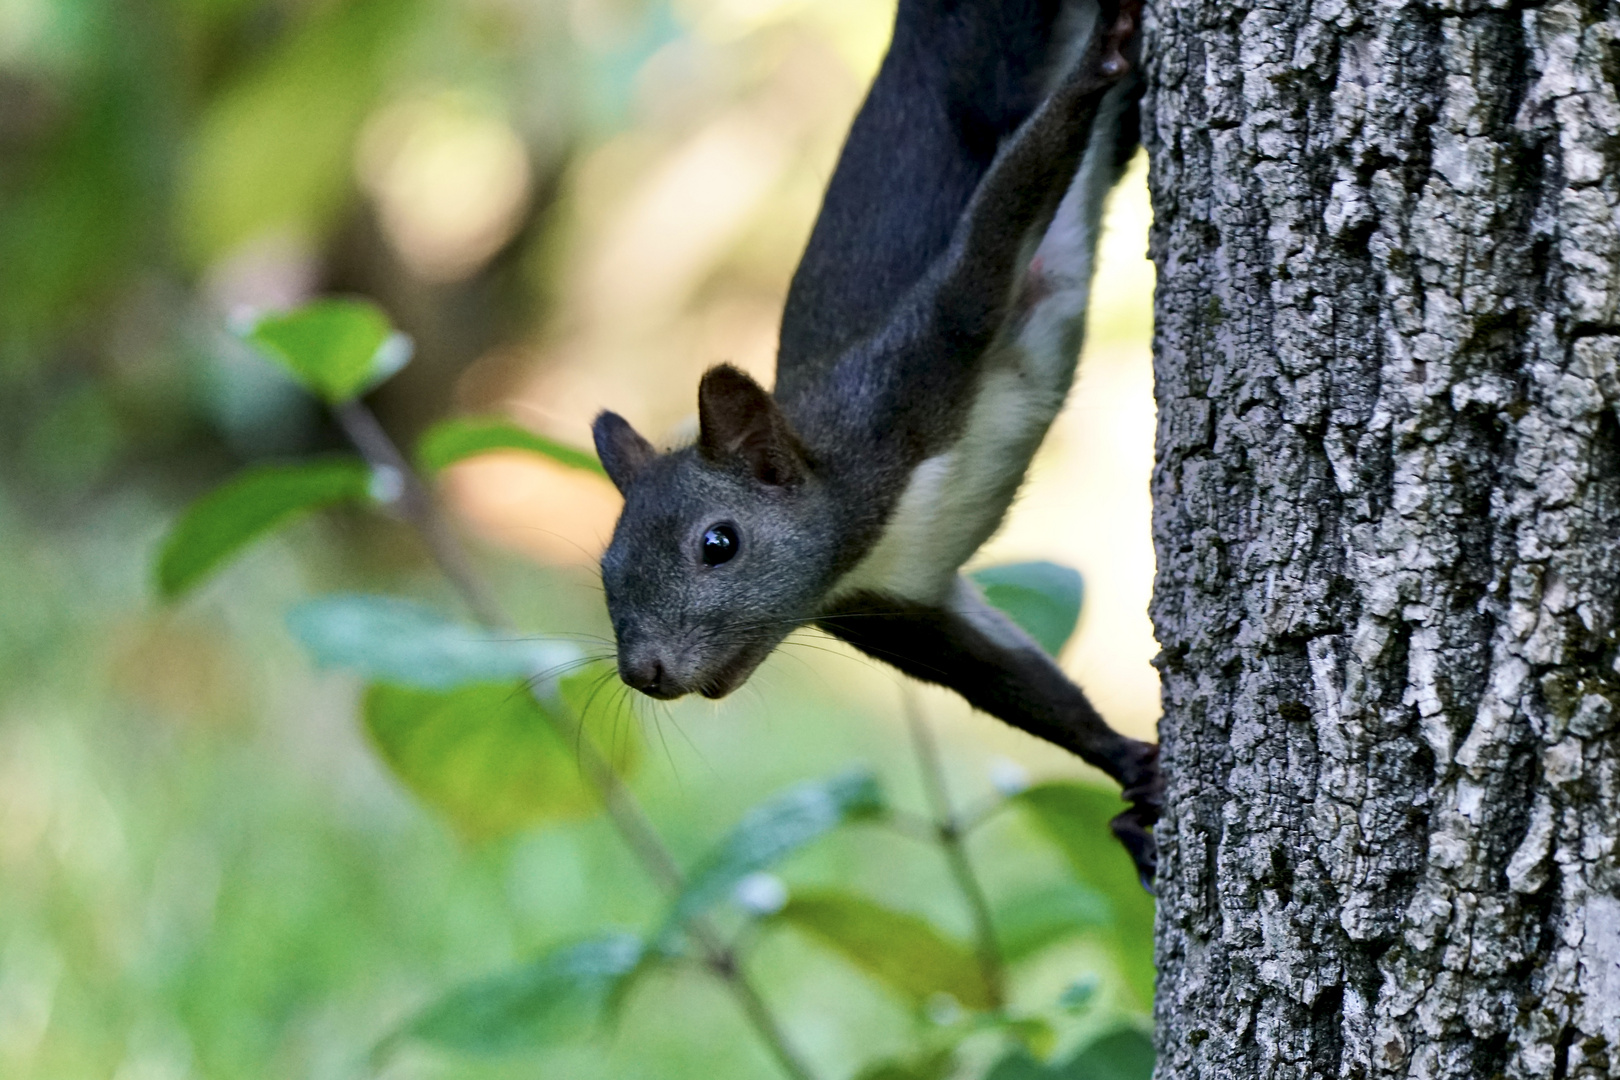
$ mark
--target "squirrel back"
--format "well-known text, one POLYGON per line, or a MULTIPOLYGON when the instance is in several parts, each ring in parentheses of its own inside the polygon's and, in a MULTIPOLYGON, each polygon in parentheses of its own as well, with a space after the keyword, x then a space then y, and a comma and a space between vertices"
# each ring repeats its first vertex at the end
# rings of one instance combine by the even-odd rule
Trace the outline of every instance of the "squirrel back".
POLYGON ((1061 0, 901 0, 889 49, 848 135, 787 296, 780 333, 778 384, 809 378, 853 344, 878 329, 898 302, 947 247, 963 211, 1002 143, 1040 104, 1065 66, 1064 45, 1078 34, 1074 1, 1061 0))

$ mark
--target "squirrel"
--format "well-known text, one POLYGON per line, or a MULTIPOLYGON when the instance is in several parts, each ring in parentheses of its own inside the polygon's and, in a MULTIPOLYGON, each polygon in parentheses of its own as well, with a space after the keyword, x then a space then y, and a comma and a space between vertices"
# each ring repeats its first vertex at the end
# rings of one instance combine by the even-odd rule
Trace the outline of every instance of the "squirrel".
POLYGON ((603 411, 592 424, 597 455, 626 502, 600 565, 624 683, 654 698, 722 697, 739 686, 791 631, 811 624, 916 678, 954 689, 975 707, 1078 755, 1120 782, 1128 808, 1110 823, 1149 888, 1157 866, 1152 826, 1163 800, 1156 745, 1118 735, 1038 644, 984 599, 959 569, 998 527, 1071 384, 1078 356, 1103 202, 1135 144, 1135 90, 1127 76, 1141 0, 900 0, 891 45, 847 138, 785 303, 774 393, 729 364, 710 368, 699 385, 697 443, 661 454, 619 415, 603 411))

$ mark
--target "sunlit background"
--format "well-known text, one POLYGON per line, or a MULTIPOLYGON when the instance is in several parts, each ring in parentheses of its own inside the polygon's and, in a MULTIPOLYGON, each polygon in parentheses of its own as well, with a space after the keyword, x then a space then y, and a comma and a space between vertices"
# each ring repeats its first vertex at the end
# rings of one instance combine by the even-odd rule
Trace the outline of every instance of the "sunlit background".
MULTIPOLYGON (((417 359, 373 403, 402 441, 449 412, 498 412, 551 437, 587 446, 589 418, 606 405, 667 440, 690 428, 701 370, 727 360, 770 382, 781 302, 846 127, 885 46, 893 4, 850 0, 0 0, 0 1076, 49 1080, 364 1076, 370 1044, 436 989, 606 923, 645 924, 658 897, 597 821, 556 825, 477 846, 464 842, 387 775, 355 725, 355 683, 313 671, 282 624, 288 606, 318 591, 376 587, 450 601, 406 531, 344 512, 309 520, 263 544, 183 605, 161 606, 149 587, 154 546, 182 504, 244 463, 341 445, 319 408, 226 331, 233 317, 332 292, 371 295, 417 340, 417 359)), ((1147 481, 1152 462, 1148 205, 1140 158, 1112 199, 1079 383, 1008 523, 980 560, 1052 559, 1081 569, 1086 607, 1063 662, 1117 727, 1150 738, 1156 713, 1147 481)), ((735 698, 647 713, 649 748, 636 785, 678 853, 689 858, 765 793, 862 758, 877 765, 899 799, 918 793, 899 721, 899 678, 830 642, 786 646, 735 698)), ((526 457, 490 456, 456 466, 442 492, 510 606, 536 631, 605 631, 592 569, 619 503, 607 482, 526 457)), ((526 1061, 470 1062, 417 1053, 387 1065, 389 1077, 760 1077, 772 1068, 718 989, 696 975, 659 977, 633 997, 617 1034, 526 1061)), ((831 1078, 906 1044, 913 1019, 827 954, 786 935, 764 942, 757 965, 792 1034, 831 1078)), ((853 880, 957 930, 968 922, 933 855, 896 838, 836 837, 786 867, 787 881, 853 880)), ((1012 758, 1037 776, 1080 774, 1073 760, 930 691, 955 791, 967 802, 989 793, 991 763, 1012 758)), ((1139 1014, 1147 1003, 1084 940, 1041 957, 1019 993, 1052 996, 1079 968, 1104 972, 1105 1014, 1139 1014)), ((973 849, 994 889, 1050 873, 1054 854, 1010 820, 989 824, 973 849)))

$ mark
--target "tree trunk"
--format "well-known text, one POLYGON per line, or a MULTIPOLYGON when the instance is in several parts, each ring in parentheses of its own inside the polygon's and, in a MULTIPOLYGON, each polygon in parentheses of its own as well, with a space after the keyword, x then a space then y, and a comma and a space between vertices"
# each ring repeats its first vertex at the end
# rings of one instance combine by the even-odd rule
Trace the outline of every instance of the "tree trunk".
POLYGON ((1620 1076, 1620 618, 1620 3, 1560 0, 1520 9, 1480 1, 1286 4, 1252 10, 1201 0, 1150 0, 1145 41, 1149 89, 1144 123, 1156 217, 1158 461, 1153 484, 1158 571, 1153 613, 1161 646, 1167 791, 1158 922, 1160 1079, 1277 1077, 1590 1078, 1620 1076))

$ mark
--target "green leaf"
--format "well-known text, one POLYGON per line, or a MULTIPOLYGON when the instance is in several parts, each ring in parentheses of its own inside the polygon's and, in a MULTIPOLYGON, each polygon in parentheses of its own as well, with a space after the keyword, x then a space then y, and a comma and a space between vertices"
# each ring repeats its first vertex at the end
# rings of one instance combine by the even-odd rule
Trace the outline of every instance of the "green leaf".
POLYGON ((1070 882, 1060 884, 1020 894, 1000 907, 995 914, 997 937, 1004 955, 1009 962, 1016 962, 1031 956, 1057 941, 1091 930, 1107 927, 1113 923, 1113 912, 1108 900, 1094 889, 1070 882))
POLYGON ((289 628, 321 666, 351 669, 369 680, 425 690, 447 690, 465 684, 534 677, 575 663, 582 655, 574 644, 541 638, 499 634, 452 620, 424 605, 395 597, 339 594, 305 602, 288 615, 289 628))
POLYGON ((995 1005, 976 957, 965 943, 946 936, 922 917, 896 911, 859 896, 832 890, 820 890, 795 894, 773 918, 797 927, 840 952, 847 959, 920 1007, 932 994, 947 993, 968 1009, 989 1009, 995 1005))
POLYGON ((902 1059, 893 1059, 876 1063, 861 1071, 853 1080, 946 1080, 955 1070, 957 1059, 954 1047, 946 1047, 917 1057, 902 1059))
POLYGON ((1079 1052, 1060 1068, 1053 1071, 1055 1077, 1061 1080, 1151 1080, 1155 1063, 1155 1053, 1151 1038, 1139 1028, 1127 1027, 1106 1034, 1085 1045, 1079 1052))
POLYGON ((341 502, 367 500, 371 474, 369 468, 357 458, 342 457, 295 464, 262 465, 249 468, 189 505, 163 542, 156 569, 159 592, 170 600, 190 589, 247 545, 301 512, 341 502))
POLYGON ((998 1026, 1009 1035, 1019 1041, 1025 1049, 1036 1055, 1043 1056, 1050 1054, 1057 1041, 1057 1032, 1047 1020, 1038 1016, 1011 1016, 1000 1019, 998 1026))
POLYGON ((800 784, 751 810, 721 844, 697 865, 671 908, 659 941, 665 941, 680 925, 727 897, 741 878, 768 867, 848 821, 874 817, 885 808, 876 779, 868 770, 854 769, 825 780, 800 784))
POLYGON ((1153 899, 1141 886, 1130 857, 1114 838, 1107 822, 1125 807, 1116 793, 1093 785, 1067 781, 1044 783, 1025 790, 1010 799, 1066 857, 1075 878, 1105 898, 1115 918, 1109 944, 1121 971, 1144 1005, 1153 999, 1153 899))
POLYGON ((1077 570, 1050 562, 1037 561, 981 568, 969 575, 983 593, 988 602, 1005 613, 1053 656, 1058 654, 1076 628, 1083 597, 1083 582, 1077 570))
POLYGON ((1093 1040, 1065 1062, 1042 1064, 1021 1047, 1000 1060, 984 1080, 1151 1080, 1155 1061, 1155 1055, 1151 1040, 1145 1032, 1133 1027, 1117 1029, 1093 1040))
POLYGON ((371 302, 353 299, 327 299, 313 302, 288 312, 261 317, 242 337, 284 368, 306 388, 335 406, 356 398, 398 371, 411 358, 410 340, 394 330, 387 316, 371 302))
POLYGON ((340 595, 303 604, 288 617, 292 630, 323 665, 351 668, 372 681, 363 703, 364 724, 384 760, 416 796, 445 814, 462 833, 474 839, 499 835, 544 820, 594 811, 597 800, 582 776, 578 756, 577 731, 600 745, 620 774, 632 772, 639 750, 638 729, 622 695, 597 693, 612 671, 599 665, 577 668, 581 655, 573 644, 542 639, 504 638, 449 619, 422 605, 391 597, 340 595), (559 668, 575 668, 567 674, 551 677, 559 668))
POLYGON ((460 832, 475 840, 501 835, 543 820, 582 815, 595 810, 596 798, 585 782, 571 741, 562 737, 546 711, 522 683, 504 682, 465 685, 447 692, 378 683, 367 688, 363 704, 364 723, 379 752, 400 779, 420 798, 447 815, 460 832))
POLYGON ((1030 1055, 1027 1050, 1019 1047, 1000 1060, 990 1072, 986 1074, 984 1080, 1054 1080, 1054 1075, 1045 1066, 1030 1055))
POLYGON ((423 1010, 380 1044, 376 1053, 381 1057, 403 1040, 414 1040, 461 1052, 495 1054, 539 1048, 588 1032, 599 1023, 617 984, 637 966, 643 955, 642 941, 633 935, 615 934, 580 942, 554 951, 525 966, 464 985, 423 1010))
POLYGON ((417 461, 424 472, 436 472, 451 464, 469 457, 494 451, 511 450, 536 454, 567 466, 601 475, 606 475, 593 453, 575 448, 534 433, 505 420, 494 418, 451 418, 435 424, 421 438, 417 446, 417 461))

